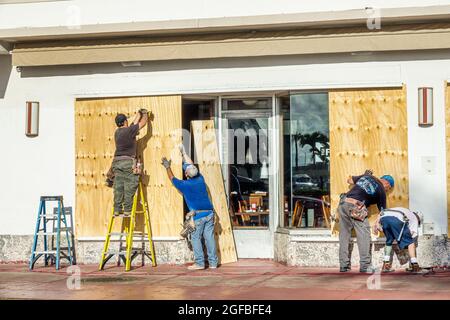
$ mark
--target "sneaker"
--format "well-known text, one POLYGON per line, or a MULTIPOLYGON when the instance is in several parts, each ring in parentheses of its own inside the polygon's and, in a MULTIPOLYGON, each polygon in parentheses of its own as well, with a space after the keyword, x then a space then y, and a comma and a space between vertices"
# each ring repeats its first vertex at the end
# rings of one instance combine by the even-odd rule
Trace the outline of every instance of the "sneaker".
POLYGON ((392 264, 390 262, 386 261, 384 262, 383 263, 383 264, 381 272, 386 273, 390 272, 394 272, 396 270, 392 269, 392 264))
POLYGON ((212 265, 214 266, 209 266, 209 269, 216 269, 219 267, 217 266, 212 265))
POLYGON ((194 264, 190 266, 186 269, 191 270, 201 270, 206 269, 204 268, 206 267, 202 266, 196 264, 194 264))
POLYGON ((340 267, 340 272, 347 272, 351 271, 351 267, 347 266, 345 267, 340 267))
POLYGON ((123 215, 125 217, 130 217, 131 216, 131 212, 124 212, 123 215))
POLYGON ((370 266, 366 268, 360 268, 360 273, 363 273, 372 274, 376 272, 377 272, 376 268, 375 268, 371 266, 370 266))
POLYGON ((114 215, 115 217, 120 216, 121 212, 117 211, 114 211, 114 215))

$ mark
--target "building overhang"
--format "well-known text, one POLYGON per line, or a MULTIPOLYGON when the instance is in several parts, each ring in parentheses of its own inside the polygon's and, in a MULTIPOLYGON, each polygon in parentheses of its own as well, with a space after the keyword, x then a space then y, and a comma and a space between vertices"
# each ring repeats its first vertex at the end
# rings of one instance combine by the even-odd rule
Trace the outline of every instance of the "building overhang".
POLYGON ((396 51, 427 50, 450 49, 450 23, 430 24, 396 25, 385 26, 378 30, 370 30, 364 27, 275 30, 269 31, 234 32, 207 34, 197 34, 170 36, 132 37, 125 37, 109 39, 97 39, 31 42, 16 43, 12 52, 12 63, 16 66, 37 66, 106 63, 140 61, 159 61, 193 59, 235 58, 242 57, 273 56, 313 54, 348 53, 362 53, 396 51))

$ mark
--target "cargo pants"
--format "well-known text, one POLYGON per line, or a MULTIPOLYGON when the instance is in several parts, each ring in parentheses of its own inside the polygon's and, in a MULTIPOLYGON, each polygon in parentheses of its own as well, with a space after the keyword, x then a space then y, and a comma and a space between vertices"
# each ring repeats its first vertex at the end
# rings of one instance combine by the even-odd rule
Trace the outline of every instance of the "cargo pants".
POLYGON ((132 169, 133 165, 133 159, 121 160, 113 161, 112 167, 115 176, 114 181, 114 212, 131 212, 132 209, 133 199, 137 189, 139 181, 139 175, 134 174, 132 169))
POLYGON ((338 207, 339 219, 339 259, 340 267, 350 267, 351 263, 351 258, 349 248, 351 237, 352 229, 355 229, 360 259, 360 269, 364 270, 371 266, 371 256, 370 252, 371 234, 368 218, 363 221, 353 219, 350 214, 350 209, 355 205, 344 201, 344 197, 340 202, 338 207))

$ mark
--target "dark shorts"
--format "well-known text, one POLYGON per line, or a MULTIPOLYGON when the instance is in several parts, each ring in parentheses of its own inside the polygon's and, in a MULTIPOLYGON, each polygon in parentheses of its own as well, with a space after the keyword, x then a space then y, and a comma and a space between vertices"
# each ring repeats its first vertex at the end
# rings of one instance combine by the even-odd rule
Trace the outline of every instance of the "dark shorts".
POLYGON ((400 249, 404 249, 416 241, 413 239, 407 224, 405 225, 401 239, 397 241, 402 229, 404 223, 397 218, 392 216, 385 216, 381 218, 380 222, 382 226, 386 239, 386 245, 392 245, 394 240, 398 242, 400 249))

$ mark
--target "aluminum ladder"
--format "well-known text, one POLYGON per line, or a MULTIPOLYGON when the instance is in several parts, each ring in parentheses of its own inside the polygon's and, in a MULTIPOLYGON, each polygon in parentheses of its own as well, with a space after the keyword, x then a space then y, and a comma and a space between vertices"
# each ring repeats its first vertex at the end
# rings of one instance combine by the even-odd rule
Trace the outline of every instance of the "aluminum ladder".
POLYGON ((41 196, 40 201, 33 242, 29 264, 29 269, 33 270, 35 264, 40 257, 44 256, 44 265, 55 264, 56 270, 60 269, 61 258, 67 259, 71 266, 76 264, 73 227, 72 207, 64 207, 63 200, 63 196, 41 196), (47 214, 47 202, 56 202, 58 206, 54 208, 53 214, 47 214), (43 242, 43 250, 37 250, 38 242, 41 235, 43 242), (65 234, 65 247, 61 247, 61 233, 65 234), (52 223, 51 231, 48 231, 47 223, 51 221, 52 223), (66 216, 70 216, 70 223, 69 225, 66 216))
POLYGON ((151 260, 153 268, 156 264, 156 263, 149 216, 148 207, 144 195, 141 181, 139 181, 139 185, 135 195, 134 195, 131 216, 124 216, 123 213, 119 215, 114 215, 114 207, 112 210, 111 216, 99 266, 99 270, 103 270, 105 265, 113 256, 117 255, 118 257, 117 265, 119 266, 122 260, 125 264, 125 270, 127 271, 131 270, 131 263, 138 255, 142 255, 142 265, 144 265, 144 260, 145 256, 151 260), (139 232, 135 231, 136 219, 136 214, 144 214, 144 228, 143 232, 139 232), (119 246, 118 250, 109 250, 112 235, 113 236, 119 236, 119 246), (114 222, 118 218, 123 220, 121 232, 113 232, 114 222), (140 238, 141 248, 133 247, 134 238, 140 238), (149 246, 149 250, 145 250, 145 238, 147 235, 149 246), (139 198, 142 210, 137 211, 138 203, 138 198, 139 198), (123 237, 125 237, 125 248, 123 245, 123 237))

